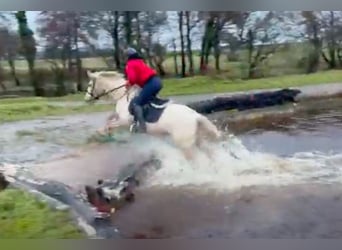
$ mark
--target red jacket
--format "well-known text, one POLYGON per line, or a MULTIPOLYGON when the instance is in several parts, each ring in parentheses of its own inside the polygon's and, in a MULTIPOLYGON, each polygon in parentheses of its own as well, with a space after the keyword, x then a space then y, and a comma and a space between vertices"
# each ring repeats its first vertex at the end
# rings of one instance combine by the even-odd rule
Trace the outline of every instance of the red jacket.
POLYGON ((128 81, 127 83, 128 85, 132 85, 136 84, 140 86, 141 87, 143 87, 149 78, 156 75, 156 71, 151 68, 141 59, 132 59, 127 62, 125 70, 128 81))

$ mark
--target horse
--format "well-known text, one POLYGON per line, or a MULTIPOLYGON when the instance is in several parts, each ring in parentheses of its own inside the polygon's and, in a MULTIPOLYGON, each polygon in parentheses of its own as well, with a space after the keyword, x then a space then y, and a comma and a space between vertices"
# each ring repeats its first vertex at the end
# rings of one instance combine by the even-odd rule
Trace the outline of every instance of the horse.
MULTIPOLYGON (((187 106, 182 104, 178 104, 169 99, 162 99, 158 97, 154 97, 148 104, 143 107, 146 124, 146 133, 155 136, 167 136, 171 137, 173 142, 184 154, 187 159, 191 159, 195 148, 205 150, 204 140, 212 141, 216 141, 221 137, 221 133, 215 125, 205 116, 199 113, 187 106)), ((102 98, 111 100, 115 104, 115 111, 108 117, 106 127, 102 130, 111 132, 118 128, 131 128, 134 121, 130 105, 133 98, 138 94, 139 88, 133 87, 126 89, 126 81, 123 74, 116 71, 103 71, 93 72, 87 71, 87 75, 89 79, 87 90, 84 99, 87 103, 96 101, 102 98)))

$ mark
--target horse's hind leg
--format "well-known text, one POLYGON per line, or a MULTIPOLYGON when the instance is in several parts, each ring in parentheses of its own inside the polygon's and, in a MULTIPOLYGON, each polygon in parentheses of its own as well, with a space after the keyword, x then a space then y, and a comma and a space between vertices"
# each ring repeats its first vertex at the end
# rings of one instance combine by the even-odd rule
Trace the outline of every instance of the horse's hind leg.
POLYGON ((199 148, 209 159, 213 160, 213 156, 212 156, 213 154, 212 153, 213 151, 205 141, 203 138, 198 137, 197 141, 196 139, 196 144, 197 148, 199 148))
POLYGON ((192 148, 183 148, 182 150, 185 157, 188 161, 194 160, 193 159, 194 157, 194 153, 192 148))
POLYGON ((186 135, 178 133, 176 133, 171 135, 176 146, 181 149, 184 155, 187 160, 192 160, 194 156, 194 149, 196 146, 196 141, 195 134, 193 133, 186 135))

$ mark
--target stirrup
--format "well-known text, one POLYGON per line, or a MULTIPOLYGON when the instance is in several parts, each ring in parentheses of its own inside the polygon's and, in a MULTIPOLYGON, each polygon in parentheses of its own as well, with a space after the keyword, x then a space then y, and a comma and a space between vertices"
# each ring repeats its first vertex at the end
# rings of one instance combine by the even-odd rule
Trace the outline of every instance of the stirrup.
POLYGON ((130 126, 129 131, 132 133, 136 133, 137 129, 137 124, 136 123, 132 123, 130 126))

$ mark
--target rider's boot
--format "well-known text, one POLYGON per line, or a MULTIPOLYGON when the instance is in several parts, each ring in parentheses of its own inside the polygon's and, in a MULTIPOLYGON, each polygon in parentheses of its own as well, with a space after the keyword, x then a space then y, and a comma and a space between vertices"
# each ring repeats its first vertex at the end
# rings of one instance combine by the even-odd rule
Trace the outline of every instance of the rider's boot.
POLYGON ((137 129, 136 127, 138 133, 146 133, 146 125, 145 120, 143 115, 143 111, 142 107, 138 105, 134 105, 133 109, 135 120, 136 121, 138 126, 137 125, 137 129))

